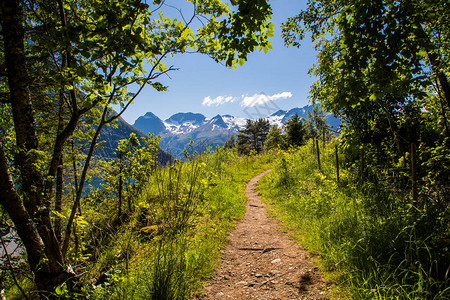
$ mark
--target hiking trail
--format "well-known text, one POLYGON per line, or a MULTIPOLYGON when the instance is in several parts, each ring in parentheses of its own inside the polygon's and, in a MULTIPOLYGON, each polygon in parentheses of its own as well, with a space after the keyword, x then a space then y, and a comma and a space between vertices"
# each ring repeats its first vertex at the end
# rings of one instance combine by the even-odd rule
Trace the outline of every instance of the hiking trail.
POLYGON ((230 243, 223 251, 222 261, 215 274, 204 286, 204 294, 197 299, 327 299, 325 293, 330 286, 321 276, 318 268, 309 260, 307 251, 301 248, 290 239, 281 230, 281 225, 275 220, 269 217, 266 210, 257 195, 256 189, 257 181, 271 170, 267 170, 251 179, 247 185, 245 193, 248 200, 246 204, 246 214, 237 224, 234 230, 230 235, 230 243))

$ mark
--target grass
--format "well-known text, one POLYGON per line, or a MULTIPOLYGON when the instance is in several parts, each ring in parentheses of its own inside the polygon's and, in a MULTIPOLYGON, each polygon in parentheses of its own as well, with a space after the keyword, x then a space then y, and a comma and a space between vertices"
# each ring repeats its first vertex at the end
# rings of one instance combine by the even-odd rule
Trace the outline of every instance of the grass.
POLYGON ((265 202, 269 204, 274 214, 285 222, 286 226, 294 232, 301 244, 320 256, 322 265, 332 279, 346 290, 340 293, 340 297, 358 299, 450 299, 449 260, 449 241, 445 239, 448 233, 448 208, 432 205, 422 208, 415 207, 402 195, 378 188, 359 188, 352 172, 341 170, 341 181, 338 185, 336 179, 334 141, 321 152, 322 170, 318 170, 318 166, 309 144, 301 148, 279 153, 279 158, 274 170, 260 181, 259 188, 265 202))
POLYGON ((234 151, 221 148, 213 152, 191 156, 187 162, 179 162, 172 166, 156 171, 141 198, 136 201, 136 210, 129 220, 110 241, 103 249, 91 268, 89 277, 98 277, 105 274, 106 281, 95 284, 84 292, 94 299, 187 299, 201 292, 202 282, 212 275, 220 260, 221 249, 228 241, 227 237, 237 220, 244 216, 246 199, 244 193, 246 184, 251 177, 270 167, 273 156, 240 157, 234 151))

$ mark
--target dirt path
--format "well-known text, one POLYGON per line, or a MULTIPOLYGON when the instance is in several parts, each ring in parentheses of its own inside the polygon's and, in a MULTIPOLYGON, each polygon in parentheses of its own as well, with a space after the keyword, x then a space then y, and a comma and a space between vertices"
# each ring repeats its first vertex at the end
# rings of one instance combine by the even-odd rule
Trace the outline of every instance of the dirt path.
POLYGON ((251 179, 246 188, 246 194, 248 201, 246 205, 247 211, 243 219, 237 224, 235 229, 230 236, 231 244, 226 247, 223 252, 223 260, 215 275, 205 286, 205 295, 199 299, 327 299, 324 293, 327 289, 327 285, 320 275, 318 269, 307 258, 307 252, 295 244, 286 235, 280 231, 280 225, 274 220, 268 217, 266 210, 257 195, 256 186, 259 179, 270 171, 269 170, 251 179))

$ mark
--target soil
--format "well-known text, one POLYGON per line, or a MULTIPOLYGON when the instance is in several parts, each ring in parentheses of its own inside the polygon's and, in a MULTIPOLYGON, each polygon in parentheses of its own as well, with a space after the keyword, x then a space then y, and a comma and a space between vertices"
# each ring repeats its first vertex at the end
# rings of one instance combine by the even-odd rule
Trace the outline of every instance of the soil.
POLYGON ((286 234, 281 231, 281 225, 275 220, 269 217, 266 210, 257 195, 256 186, 259 179, 271 170, 267 170, 251 179, 246 188, 246 195, 248 199, 246 206, 247 210, 243 219, 236 225, 235 229, 230 235, 230 243, 223 251, 223 260, 216 273, 204 286, 204 294, 196 299, 328 299, 325 293, 331 287, 321 276, 319 269, 308 258, 310 254, 292 241, 286 234))

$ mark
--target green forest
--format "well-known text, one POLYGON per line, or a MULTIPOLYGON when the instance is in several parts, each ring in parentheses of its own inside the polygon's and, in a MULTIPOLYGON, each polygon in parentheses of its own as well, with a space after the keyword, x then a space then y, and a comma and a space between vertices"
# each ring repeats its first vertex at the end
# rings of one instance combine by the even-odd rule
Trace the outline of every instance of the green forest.
POLYGON ((234 225, 245 214, 245 184, 255 175, 272 168, 257 187, 271 214, 281 220, 299 244, 313 254, 327 279, 335 284, 328 299, 450 299, 450 290, 450 83, 450 3, 443 1, 308 0, 306 8, 282 23, 282 35, 286 47, 297 47, 300 53, 304 39, 312 39, 318 59, 308 72, 318 80, 311 86, 310 99, 315 108, 305 120, 295 115, 282 127, 270 126, 266 119, 248 120, 245 128, 219 148, 196 152, 192 143, 186 146, 183 160, 176 160, 159 148, 159 136, 131 134, 112 151, 102 151, 102 131, 117 127, 116 123, 144 88, 164 92, 167 88, 160 79, 178 69, 165 63, 172 55, 202 54, 233 69, 243 65, 252 51, 270 52, 274 30, 270 0, 186 0, 194 13, 191 19, 174 19, 163 14, 164 0, 2 0, 0 6, 0 224, 1 241, 0 290, 4 299, 191 299, 202 294, 202 284, 213 275, 234 225), (324 117, 331 112, 343 123, 337 131, 329 129, 324 117), (8 253, 7 243, 15 243, 20 253, 8 253), (14 233, 7 241, 5 233, 14 233))

